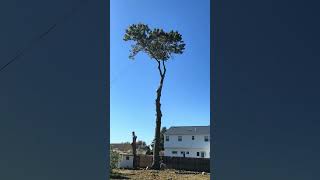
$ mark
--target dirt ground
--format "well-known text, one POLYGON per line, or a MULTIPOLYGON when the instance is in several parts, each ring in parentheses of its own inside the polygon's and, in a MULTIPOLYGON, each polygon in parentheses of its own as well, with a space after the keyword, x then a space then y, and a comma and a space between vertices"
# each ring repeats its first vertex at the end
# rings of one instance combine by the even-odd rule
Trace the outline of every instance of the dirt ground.
POLYGON ((210 178, 210 173, 207 173, 203 174, 199 172, 184 171, 172 170, 164 170, 160 171, 152 170, 133 170, 121 169, 117 169, 112 172, 114 172, 110 177, 110 179, 122 179, 143 180, 209 180, 210 178))

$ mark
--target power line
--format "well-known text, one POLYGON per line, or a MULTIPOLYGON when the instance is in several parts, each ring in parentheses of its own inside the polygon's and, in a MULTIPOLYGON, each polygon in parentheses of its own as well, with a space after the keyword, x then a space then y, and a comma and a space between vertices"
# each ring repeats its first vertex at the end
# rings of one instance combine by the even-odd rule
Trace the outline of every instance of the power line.
POLYGON ((62 18, 55 23, 54 23, 45 31, 38 36, 35 37, 27 46, 27 47, 19 51, 18 52, 18 53, 5 64, 0 67, 0 72, 1 72, 5 69, 11 64, 23 56, 27 51, 32 49, 37 42, 43 39, 58 26, 59 23, 63 23, 65 21, 74 14, 79 7, 85 3, 89 1, 87 0, 83 1, 85 2, 80 1, 78 5, 78 6, 72 8, 70 12, 66 13, 65 15, 61 17, 62 18))

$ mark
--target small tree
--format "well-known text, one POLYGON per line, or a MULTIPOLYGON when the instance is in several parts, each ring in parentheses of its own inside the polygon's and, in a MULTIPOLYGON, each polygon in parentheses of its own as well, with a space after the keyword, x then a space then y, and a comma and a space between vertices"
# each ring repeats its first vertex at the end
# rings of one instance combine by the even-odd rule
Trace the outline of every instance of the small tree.
POLYGON ((136 141, 138 142, 136 143, 138 148, 144 148, 146 146, 146 142, 145 142, 141 140, 138 140, 140 141, 136 141))
POLYGON ((155 29, 151 30, 147 25, 140 23, 131 25, 126 31, 124 37, 124 41, 134 41, 129 58, 133 59, 140 52, 144 52, 152 59, 154 59, 158 66, 158 70, 160 75, 160 83, 158 88, 156 92, 157 96, 155 101, 156 105, 156 116, 155 139, 155 143, 154 148, 152 169, 160 169, 160 159, 159 155, 160 147, 160 133, 162 113, 161 110, 161 105, 160 101, 162 92, 163 84, 166 73, 166 69, 165 62, 171 58, 175 54, 182 54, 185 48, 185 44, 182 39, 182 35, 177 31, 173 31, 167 32, 161 29, 155 29))
POLYGON ((119 153, 116 153, 118 152, 112 150, 111 148, 110 151, 110 169, 111 171, 116 168, 117 168, 117 165, 120 159, 120 157, 119 153))

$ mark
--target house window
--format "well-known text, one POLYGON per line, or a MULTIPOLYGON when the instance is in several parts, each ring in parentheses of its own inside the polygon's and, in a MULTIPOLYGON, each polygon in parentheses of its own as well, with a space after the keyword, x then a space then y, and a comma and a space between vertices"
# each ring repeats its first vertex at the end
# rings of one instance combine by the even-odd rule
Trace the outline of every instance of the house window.
POLYGON ((189 151, 187 151, 186 154, 189 154, 189 151))
POLYGON ((177 151, 172 151, 172 154, 177 154, 177 151))
POLYGON ((185 151, 181 151, 181 154, 184 158, 185 156, 185 151))
POLYGON ((126 160, 129 160, 129 156, 126 156, 126 160))
POLYGON ((192 140, 194 140, 194 136, 192 136, 192 140))
POLYGON ((205 156, 205 152, 201 152, 201 157, 204 158, 205 156))
POLYGON ((178 136, 178 141, 182 141, 182 136, 178 136))
POLYGON ((199 154, 201 153, 197 152, 197 156, 201 155, 199 154))
POLYGON ((207 142, 208 142, 209 138, 208 136, 204 136, 204 141, 207 142))
POLYGON ((169 141, 169 136, 166 136, 166 141, 169 141))

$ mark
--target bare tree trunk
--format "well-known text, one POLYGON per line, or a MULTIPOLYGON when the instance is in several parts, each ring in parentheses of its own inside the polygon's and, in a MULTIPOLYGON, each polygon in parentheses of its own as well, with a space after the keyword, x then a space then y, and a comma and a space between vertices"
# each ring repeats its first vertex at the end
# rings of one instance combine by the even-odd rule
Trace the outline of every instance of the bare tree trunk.
POLYGON ((160 138, 161 120, 162 116, 160 98, 161 100, 161 95, 162 91, 163 83, 165 76, 166 70, 165 65, 163 60, 162 62, 164 70, 163 74, 160 65, 160 61, 157 60, 158 64, 158 68, 160 75, 161 79, 160 80, 160 84, 156 92, 157 92, 157 97, 155 101, 156 107, 156 120, 155 135, 155 139, 153 153, 153 163, 151 168, 159 170, 160 168, 160 158, 159 154, 160 150, 160 138))
POLYGON ((137 135, 136 137, 135 132, 132 132, 132 135, 133 139, 131 145, 132 145, 133 157, 133 169, 136 169, 137 167, 137 162, 136 158, 137 160, 136 155, 136 143, 137 135))

